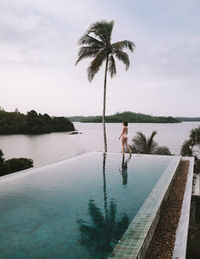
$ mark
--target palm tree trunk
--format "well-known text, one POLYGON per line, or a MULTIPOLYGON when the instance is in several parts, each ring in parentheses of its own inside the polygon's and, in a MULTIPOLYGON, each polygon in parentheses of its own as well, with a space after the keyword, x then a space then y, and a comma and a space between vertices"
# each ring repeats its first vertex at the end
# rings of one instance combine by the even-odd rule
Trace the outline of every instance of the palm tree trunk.
POLYGON ((103 103, 103 114, 102 119, 103 127, 104 143, 104 152, 107 152, 107 144, 106 131, 105 118, 106 102, 106 91, 107 75, 108 61, 108 57, 107 55, 106 62, 105 70, 104 83, 104 88, 103 103))

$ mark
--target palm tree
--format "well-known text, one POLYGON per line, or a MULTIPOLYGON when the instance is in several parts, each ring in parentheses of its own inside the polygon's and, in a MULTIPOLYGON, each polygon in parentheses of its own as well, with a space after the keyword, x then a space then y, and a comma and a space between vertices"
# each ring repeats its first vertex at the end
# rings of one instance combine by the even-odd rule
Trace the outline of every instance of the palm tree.
POLYGON ((80 39, 78 43, 81 47, 78 53, 78 58, 75 64, 77 64, 82 60, 86 58, 93 58, 93 59, 89 66, 87 70, 89 83, 91 82, 105 60, 104 90, 103 101, 103 113, 102 118, 104 138, 104 151, 107 152, 107 145, 106 132, 105 121, 106 99, 106 92, 107 76, 107 72, 111 73, 110 74, 111 78, 116 75, 116 66, 115 57, 124 63, 126 70, 128 69, 130 64, 129 57, 127 53, 122 50, 127 49, 133 52, 135 46, 133 42, 126 40, 120 41, 115 43, 111 43, 111 36, 114 24, 114 21, 109 22, 105 21, 100 21, 92 24, 86 32, 80 39))
POLYGON ((156 131, 153 131, 150 137, 148 138, 141 132, 137 132, 137 134, 133 139, 133 144, 131 147, 133 153, 152 154, 159 155, 167 155, 171 156, 173 155, 170 151, 168 147, 164 146, 159 146, 157 142, 154 139, 154 138, 157 133, 156 131))
POLYGON ((195 158, 194 171, 196 173, 200 173, 200 127, 196 128, 195 128, 190 131, 190 136, 189 140, 185 140, 181 148, 181 155, 184 156, 194 157, 195 158))
POLYGON ((150 137, 148 138, 141 132, 137 132, 137 136, 132 139, 134 140, 132 140, 134 144, 133 147, 134 148, 138 151, 137 152, 144 154, 150 154, 154 153, 157 147, 158 147, 158 144, 155 140, 154 142, 154 138, 157 133, 156 131, 153 131, 150 137))

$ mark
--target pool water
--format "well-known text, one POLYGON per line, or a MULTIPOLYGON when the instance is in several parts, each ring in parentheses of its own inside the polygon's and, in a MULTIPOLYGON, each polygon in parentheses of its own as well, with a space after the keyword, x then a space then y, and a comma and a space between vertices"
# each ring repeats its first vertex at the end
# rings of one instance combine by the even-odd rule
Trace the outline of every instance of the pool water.
POLYGON ((107 258, 110 253, 129 225, 168 165, 172 158, 167 156, 133 155, 132 156, 112 153, 105 154, 94 152, 79 156, 50 165, 0 178, 0 258, 80 258, 107 258))

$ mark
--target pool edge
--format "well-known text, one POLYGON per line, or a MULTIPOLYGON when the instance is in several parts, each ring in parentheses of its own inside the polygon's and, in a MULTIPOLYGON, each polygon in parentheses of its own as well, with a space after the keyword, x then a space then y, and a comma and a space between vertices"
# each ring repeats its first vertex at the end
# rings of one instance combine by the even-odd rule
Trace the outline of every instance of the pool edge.
POLYGON ((32 174, 35 172, 33 171, 42 170, 49 167, 64 163, 67 161, 70 161, 77 158, 78 157, 87 155, 91 153, 98 153, 94 151, 88 151, 90 152, 79 153, 68 157, 64 159, 59 160, 45 165, 43 165, 39 167, 33 167, 26 169, 18 171, 8 174, 1 176, 0 177, 0 184, 5 182, 10 181, 14 179, 17 179, 26 176, 27 173, 32 174))
POLYGON ((158 222, 160 218, 160 211, 163 203, 167 198, 173 182, 174 177, 175 177, 179 167, 181 160, 181 156, 177 156, 172 158, 172 160, 167 167, 163 173, 163 174, 152 190, 148 197, 145 201, 135 217, 130 224, 128 228, 122 237, 114 248, 112 253, 110 259, 116 258, 120 258, 143 259, 145 256, 158 222), (154 208, 152 206, 154 202, 154 208))
POLYGON ((192 157, 183 157, 182 160, 185 161, 190 161, 189 165, 189 169, 187 179, 184 195, 182 205, 181 213, 177 229, 176 228, 175 246, 174 244, 173 257, 174 259, 178 258, 179 259, 184 259, 186 258, 187 244, 188 232, 190 216, 191 199, 192 195, 192 188, 193 176, 194 158, 192 157))

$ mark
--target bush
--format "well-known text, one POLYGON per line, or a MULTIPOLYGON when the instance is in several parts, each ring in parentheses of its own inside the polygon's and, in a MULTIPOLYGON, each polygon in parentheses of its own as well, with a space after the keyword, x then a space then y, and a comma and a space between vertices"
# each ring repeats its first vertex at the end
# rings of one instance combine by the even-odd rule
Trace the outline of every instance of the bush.
POLYGON ((169 149, 168 147, 164 146, 158 146, 155 151, 154 154, 161 155, 167 155, 172 156, 172 154, 169 149))
POLYGON ((7 167, 7 173, 11 173, 22 170, 27 169, 31 167, 33 167, 33 161, 31 159, 23 158, 14 158, 12 159, 6 160, 5 163, 7 167))
POLYGON ((200 127, 191 129, 190 136, 189 140, 185 140, 181 148, 181 152, 180 152, 182 156, 194 157, 195 159, 194 168, 194 172, 196 173, 200 173, 200 160, 199 156, 200 150, 200 127))
POLYGON ((6 161, 3 157, 3 153, 1 149, 0 152, 0 176, 1 176, 15 172, 33 167, 33 160, 25 158, 15 158, 7 160, 6 161))

